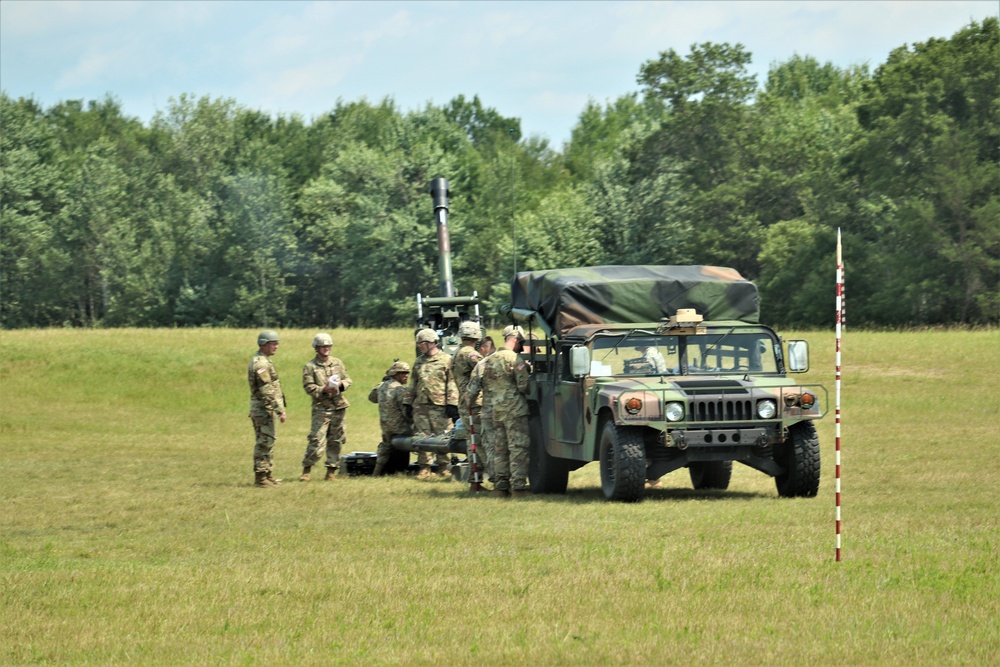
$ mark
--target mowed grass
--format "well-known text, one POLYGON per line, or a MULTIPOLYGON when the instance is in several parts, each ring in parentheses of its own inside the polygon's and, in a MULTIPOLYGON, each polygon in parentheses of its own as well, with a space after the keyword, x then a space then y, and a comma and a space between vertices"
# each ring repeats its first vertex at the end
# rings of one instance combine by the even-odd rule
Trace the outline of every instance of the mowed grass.
MULTIPOLYGON (((726 492, 693 492, 685 470, 673 473, 639 505, 604 502, 596 463, 572 473, 569 494, 510 501, 470 496, 466 484, 405 478, 344 478, 333 483, 296 483, 309 423, 309 403, 299 380, 314 331, 285 331, 275 360, 289 399, 289 421, 280 427, 275 459, 278 476, 292 479, 275 490, 252 489, 252 441, 245 374, 256 330, 0 331, 0 434, 4 481, 0 542, 0 664, 102 664, 731 665, 991 665, 1000 663, 1000 490, 1000 331, 991 330, 888 333, 846 332, 843 355, 843 561, 834 562, 834 341, 831 332, 810 332, 813 370, 803 380, 828 386, 831 412, 819 425, 824 464, 820 495, 813 499, 780 499, 770 478, 737 464, 726 492)), ((334 354, 344 360, 355 383, 349 394, 347 451, 372 451, 378 440, 377 409, 365 397, 395 356, 412 362, 412 336, 408 330, 334 330, 334 354)))

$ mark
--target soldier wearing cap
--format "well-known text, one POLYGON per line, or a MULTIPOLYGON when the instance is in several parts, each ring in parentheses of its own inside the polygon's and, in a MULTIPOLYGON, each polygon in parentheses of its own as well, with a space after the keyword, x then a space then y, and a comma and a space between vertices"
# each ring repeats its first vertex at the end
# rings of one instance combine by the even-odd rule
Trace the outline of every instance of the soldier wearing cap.
POLYGON ((479 324, 471 321, 465 321, 459 326, 458 333, 462 341, 461 346, 455 354, 451 363, 451 372, 457 384, 459 399, 459 410, 460 416, 464 417, 470 413, 470 408, 475 419, 474 423, 478 423, 478 417, 482 404, 481 397, 470 402, 467 398, 466 393, 471 374, 476 365, 483 357, 476 348, 476 344, 481 338, 482 330, 479 324))
POLYGON ((277 371, 269 358, 275 354, 279 344, 279 336, 274 330, 264 330, 259 333, 257 338, 258 350, 249 363, 247 376, 250 390, 250 403, 249 416, 252 421, 255 434, 255 442, 253 460, 256 487, 264 488, 277 486, 280 481, 273 477, 272 455, 276 437, 274 420, 276 415, 283 424, 286 420, 285 401, 277 371))
MULTIPOLYGON (((450 370, 452 357, 438 348, 438 336, 432 329, 422 329, 416 333, 416 342, 420 355, 413 365, 409 383, 412 405, 412 416, 415 433, 443 435, 451 428, 451 420, 458 419, 458 389, 450 370)), ((430 452, 421 452, 418 457, 420 468, 417 479, 427 479, 431 474, 430 452)), ((450 458, 448 454, 437 453, 438 475, 444 477, 450 476, 450 458)))
POLYGON ((508 326, 503 331, 504 347, 486 359, 483 377, 484 386, 491 396, 494 429, 493 450, 494 495, 502 497, 510 495, 521 498, 528 493, 528 464, 530 440, 529 435, 527 394, 529 386, 529 370, 527 362, 521 359, 518 354, 524 339, 524 333, 520 326, 508 326))
POLYGON ((464 393, 467 404, 480 404, 479 420, 474 422, 474 426, 478 444, 477 451, 480 455, 488 481, 495 482, 492 463, 493 455, 493 417, 492 398, 483 382, 484 371, 488 359, 495 351, 492 338, 487 336, 479 342, 478 349, 482 357, 472 371, 464 393))
POLYGON ((353 384, 342 361, 330 355, 332 347, 332 337, 326 333, 317 333, 312 343, 317 355, 303 366, 302 381, 304 390, 312 398, 312 415, 310 432, 307 438, 307 445, 302 463, 303 469, 300 481, 307 482, 311 476, 311 468, 321 457, 325 448, 326 480, 334 480, 339 465, 341 449, 346 442, 345 413, 350 404, 342 394, 353 384))
POLYGON ((391 443, 394 436, 412 436, 412 423, 406 416, 406 409, 411 403, 407 386, 410 368, 406 362, 395 360, 386 372, 384 380, 372 389, 368 396, 369 401, 378 404, 381 433, 381 441, 378 447, 376 462, 373 475, 381 475, 385 466, 388 462, 393 449, 391 443))
MULTIPOLYGON (((461 323, 458 329, 458 334, 462 342, 460 348, 456 351, 451 364, 451 373, 455 379, 458 390, 459 404, 459 414, 466 423, 470 420, 477 435, 481 434, 481 420, 482 400, 478 396, 469 401, 466 392, 472 373, 477 363, 483 358, 476 346, 482 335, 482 329, 478 323, 471 321, 466 321, 461 323)), ((480 447, 477 452, 484 471, 486 460, 485 451, 480 447)), ((479 437, 477 443, 483 440, 479 437)))

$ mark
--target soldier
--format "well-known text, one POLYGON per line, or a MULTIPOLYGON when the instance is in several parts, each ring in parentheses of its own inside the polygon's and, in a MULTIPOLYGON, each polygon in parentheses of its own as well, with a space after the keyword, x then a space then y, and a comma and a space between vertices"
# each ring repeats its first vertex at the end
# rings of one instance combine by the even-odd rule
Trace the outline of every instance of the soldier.
POLYGON ((452 360, 450 370, 458 388, 459 406, 459 414, 464 418, 471 413, 474 419, 474 424, 478 424, 482 403, 481 399, 477 397, 471 401, 467 400, 466 393, 472 371, 478 362, 483 358, 476 348, 476 343, 480 340, 482 331, 480 326, 476 323, 471 321, 465 321, 459 326, 458 333, 462 341, 461 345, 452 360))
POLYGON ((396 359, 387 371, 383 382, 373 388, 368 397, 371 402, 378 404, 382 440, 378 446, 376 464, 372 475, 377 476, 382 474, 384 467, 388 461, 393 450, 391 442, 394 436, 412 436, 412 423, 406 416, 406 409, 410 404, 409 391, 407 385, 410 369, 409 364, 396 359))
POLYGON ((254 462, 255 486, 263 488, 276 486, 281 482, 273 477, 272 453, 276 439, 274 419, 276 414, 282 424, 286 421, 285 400, 278 375, 270 357, 274 355, 279 345, 279 336, 274 330, 263 330, 258 335, 257 342, 259 349, 250 362, 247 375, 250 391, 250 403, 249 416, 252 421, 255 433, 254 462))
POLYGON ((478 348, 482 357, 473 369, 465 391, 465 399, 468 404, 474 404, 478 401, 481 405, 478 421, 474 422, 475 433, 477 434, 477 452, 484 468, 485 474, 489 482, 495 482, 492 460, 494 447, 493 442, 493 416, 492 399, 483 382, 483 377, 486 364, 489 357, 495 350, 492 338, 487 336, 479 342, 478 348))
POLYGON ((493 411, 494 438, 493 443, 493 471, 496 480, 493 493, 497 497, 525 497, 528 492, 527 482, 529 449, 528 403, 526 399, 529 383, 529 365, 517 355, 525 335, 520 326, 508 326, 503 330, 504 347, 489 357, 485 363, 483 379, 486 390, 490 392, 493 411))
POLYGON ((476 346, 482 357, 486 357, 492 354, 496 351, 496 348, 492 337, 486 336, 478 342, 476 346))
MULTIPOLYGON (((422 329, 416 333, 416 343, 420 354, 413 366, 409 384, 412 403, 412 418, 416 433, 443 435, 451 428, 451 420, 458 419, 458 389, 450 370, 451 356, 438 349, 438 336, 432 329, 422 329)), ((420 452, 418 459, 420 467, 417 479, 428 479, 431 474, 430 452, 420 452)), ((438 475, 442 477, 450 477, 450 458, 448 454, 437 453, 438 475)))
POLYGON ((349 402, 342 395, 353 383, 341 360, 330 356, 333 341, 328 333, 317 333, 312 343, 317 355, 304 365, 302 375, 303 388, 312 399, 312 415, 310 432, 307 438, 307 445, 302 463, 303 471, 299 479, 303 482, 309 481, 312 467, 321 457, 321 447, 326 449, 326 470, 325 481, 332 481, 339 466, 341 449, 346 440, 346 427, 344 421, 349 402))
POLYGON ((655 374, 662 374, 667 372, 667 364, 662 354, 655 345, 645 346, 641 346, 636 348, 643 353, 643 360, 649 365, 652 370, 651 372, 655 374))

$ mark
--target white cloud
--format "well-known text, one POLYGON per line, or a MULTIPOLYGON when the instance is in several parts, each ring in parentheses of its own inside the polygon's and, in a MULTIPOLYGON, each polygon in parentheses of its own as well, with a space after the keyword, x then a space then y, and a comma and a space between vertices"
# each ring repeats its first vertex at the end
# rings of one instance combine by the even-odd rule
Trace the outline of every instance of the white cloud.
POLYGON ((971 20, 997 14, 996 2, 818 2, 302 2, 43 2, 4 0, 0 3, 0 81, 9 95, 34 95, 45 105, 70 96, 97 99, 109 92, 122 99, 126 114, 142 113, 147 120, 155 101, 188 92, 234 97, 244 106, 310 115, 330 110, 338 97, 348 100, 391 96, 402 109, 419 108, 429 100, 442 105, 457 94, 476 95, 505 115, 521 116, 524 132, 545 134, 556 142, 564 138, 589 99, 607 101, 639 89, 635 79, 641 65, 669 48, 685 55, 694 42, 741 42, 751 51, 761 84, 769 65, 800 53, 843 66, 867 62, 877 67, 893 48, 933 37, 948 37, 971 20))
POLYGON ((126 50, 120 48, 86 54, 71 67, 62 73, 54 83, 54 87, 58 90, 73 90, 98 84, 102 81, 107 81, 127 54, 126 50))

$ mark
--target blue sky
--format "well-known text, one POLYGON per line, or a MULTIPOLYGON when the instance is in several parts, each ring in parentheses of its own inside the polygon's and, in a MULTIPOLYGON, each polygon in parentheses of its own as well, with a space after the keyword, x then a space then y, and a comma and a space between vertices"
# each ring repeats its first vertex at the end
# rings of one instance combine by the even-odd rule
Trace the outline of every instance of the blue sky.
POLYGON ((754 56, 753 69, 763 83, 769 65, 800 53, 841 66, 882 63, 892 48, 937 37, 948 38, 964 25, 998 14, 997 1, 702 2, 328 2, 214 2, 44 1, 0 0, 0 86, 8 95, 32 97, 47 106, 64 99, 98 99, 110 94, 120 100, 125 114, 147 120, 182 93, 234 98, 239 104, 273 113, 297 113, 308 119, 332 109, 338 100, 392 98, 403 111, 443 104, 457 95, 476 96, 502 114, 520 118, 524 134, 545 137, 560 149, 588 100, 603 103, 639 89, 635 79, 641 65, 670 47, 685 55, 691 44, 708 41, 743 43, 754 56))

